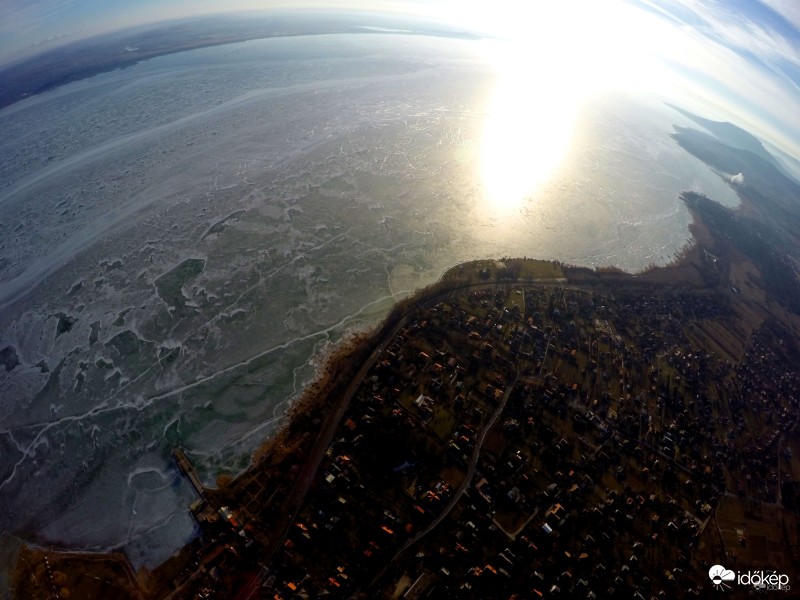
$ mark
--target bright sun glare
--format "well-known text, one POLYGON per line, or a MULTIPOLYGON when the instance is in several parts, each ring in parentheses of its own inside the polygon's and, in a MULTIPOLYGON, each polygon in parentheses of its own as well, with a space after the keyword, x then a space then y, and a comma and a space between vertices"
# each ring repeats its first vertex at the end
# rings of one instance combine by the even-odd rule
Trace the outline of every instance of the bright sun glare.
POLYGON ((481 147, 481 174, 488 197, 496 209, 514 208, 547 177, 561 161, 569 148, 579 108, 578 86, 567 71, 555 78, 546 64, 527 63, 516 56, 505 59, 500 65, 497 82, 491 98, 485 122, 481 147))
POLYGON ((591 96, 608 89, 652 89, 658 87, 660 70, 649 51, 662 41, 659 30, 632 8, 619 2, 569 1, 553 3, 501 0, 497 2, 459 2, 452 8, 499 38, 485 45, 497 72, 496 86, 491 97, 485 122, 481 150, 482 179, 493 210, 501 212, 512 210, 549 178, 565 157, 573 140, 574 129, 581 107, 591 96))

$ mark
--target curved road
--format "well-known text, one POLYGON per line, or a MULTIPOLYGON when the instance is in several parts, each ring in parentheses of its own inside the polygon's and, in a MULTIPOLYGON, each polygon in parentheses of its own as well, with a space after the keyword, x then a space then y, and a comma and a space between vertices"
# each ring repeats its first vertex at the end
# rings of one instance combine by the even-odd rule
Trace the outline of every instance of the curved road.
POLYGON ((370 584, 370 588, 380 579, 390 565, 404 552, 431 532, 446 518, 456 505, 469 487, 475 474, 483 443, 486 437, 505 407, 511 392, 519 379, 519 371, 517 371, 515 378, 507 387, 500 403, 480 433, 472 453, 466 476, 441 513, 423 530, 409 540, 397 552, 388 563, 375 577, 370 584))
MULTIPOLYGON (((406 324, 409 314, 418 307, 440 301, 451 293, 516 285, 545 285, 550 284, 565 285, 566 278, 555 279, 517 280, 499 283, 493 282, 468 283, 451 287, 422 302, 413 304, 392 329, 379 340, 376 347, 357 373, 341 396, 335 411, 331 412, 325 420, 307 459, 285 504, 283 516, 275 520, 282 525, 279 535, 275 537, 266 549, 264 555, 265 564, 270 562, 282 544, 304 501, 305 497, 340 422, 350 403, 353 396, 371 367, 380 356, 384 348, 406 324)), ((449 513, 469 486, 475 470, 484 439, 504 408, 510 394, 519 377, 518 372, 515 380, 508 386, 500 404, 481 433, 473 451, 467 475, 459 488, 443 511, 435 521, 406 544, 392 560, 438 525, 449 513)))

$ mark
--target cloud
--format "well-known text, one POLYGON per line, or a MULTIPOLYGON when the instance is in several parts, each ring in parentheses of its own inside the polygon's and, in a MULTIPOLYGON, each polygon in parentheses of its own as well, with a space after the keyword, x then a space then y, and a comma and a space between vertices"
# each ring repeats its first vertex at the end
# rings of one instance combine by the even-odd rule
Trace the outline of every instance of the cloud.
POLYGON ((743 187, 745 184, 745 179, 743 173, 739 173, 731 177, 730 182, 731 184, 739 187, 743 187))
POLYGON ((700 0, 627 0, 638 4, 670 24, 679 37, 662 54, 663 59, 685 77, 687 90, 695 96, 704 99, 714 118, 737 122, 792 155, 800 157, 800 124, 795 116, 800 113, 800 33, 793 24, 794 17, 800 17, 800 10, 778 0, 738 4, 700 0))
POLYGON ((767 6, 793 26, 800 33, 800 4, 795 0, 761 0, 762 3, 767 6))

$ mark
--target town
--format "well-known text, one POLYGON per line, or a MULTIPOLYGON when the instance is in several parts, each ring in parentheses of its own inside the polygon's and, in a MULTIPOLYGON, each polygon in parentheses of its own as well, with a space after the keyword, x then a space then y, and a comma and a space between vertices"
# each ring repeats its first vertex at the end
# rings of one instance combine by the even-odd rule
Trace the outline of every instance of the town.
MULTIPOLYGON (((535 260, 473 262, 455 268, 438 284, 400 305, 372 339, 355 343, 349 371, 324 401, 292 418, 296 430, 269 443, 246 472, 212 490, 203 489, 184 454, 176 453, 178 464, 201 495, 192 508, 203 535, 147 577, 156 597, 183 598, 570 598, 699 596, 709 589, 708 568, 715 564, 780 570, 796 582, 799 526, 794 481, 800 480, 797 444, 789 434, 797 426, 799 381, 791 358, 796 355, 775 324, 763 323, 737 350, 737 293, 667 286, 611 273, 606 276, 535 260)), ((150 596, 144 583, 133 588, 118 576, 127 598, 150 596)))

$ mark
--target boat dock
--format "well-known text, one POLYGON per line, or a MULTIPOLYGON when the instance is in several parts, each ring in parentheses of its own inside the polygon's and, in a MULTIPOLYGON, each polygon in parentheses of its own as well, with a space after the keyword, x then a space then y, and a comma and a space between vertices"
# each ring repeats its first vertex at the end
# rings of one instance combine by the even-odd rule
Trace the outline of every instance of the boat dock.
POLYGON ((173 450, 172 454, 181 472, 186 476, 201 498, 205 498, 205 490, 198 477, 190 461, 182 449, 178 448, 173 450))

